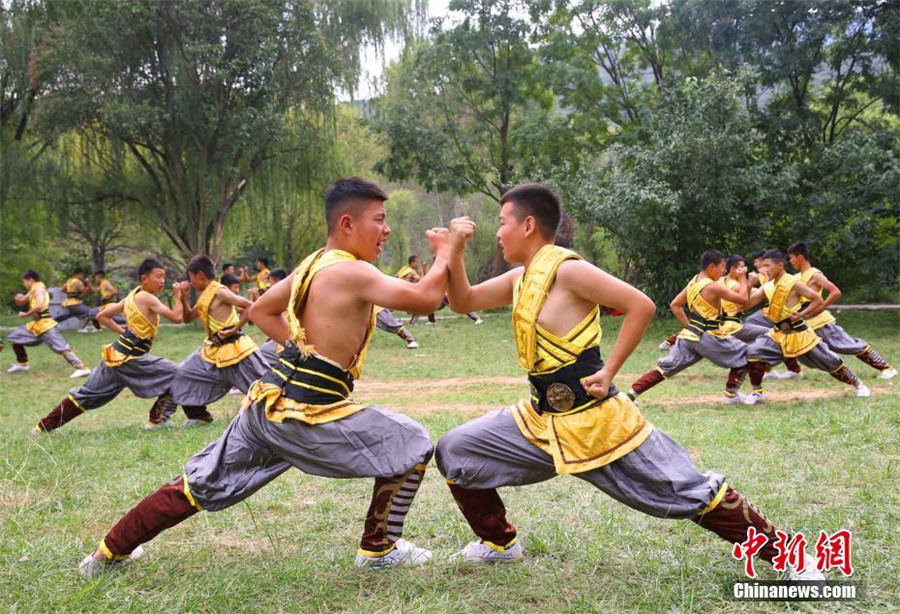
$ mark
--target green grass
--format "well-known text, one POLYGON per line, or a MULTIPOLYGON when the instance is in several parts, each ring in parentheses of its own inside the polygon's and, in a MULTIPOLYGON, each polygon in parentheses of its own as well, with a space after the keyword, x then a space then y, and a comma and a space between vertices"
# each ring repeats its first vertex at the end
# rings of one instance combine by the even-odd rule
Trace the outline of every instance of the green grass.
MULTIPOLYGON (((26 431, 63 397, 71 383, 66 362, 42 346, 31 349, 32 371, 14 376, 0 373, 0 566, 0 604, 9 611, 282 611, 447 612, 816 611, 817 606, 734 602, 728 597, 731 584, 742 577, 742 564, 730 558, 728 545, 689 522, 655 520, 624 507, 579 480, 560 478, 538 485, 502 490, 512 520, 518 527, 528 555, 523 564, 485 567, 461 565, 447 558, 473 538, 433 465, 407 521, 407 538, 435 551, 434 563, 421 569, 359 574, 351 566, 371 488, 369 480, 325 480, 290 471, 244 503, 220 513, 198 515, 148 544, 148 556, 132 567, 91 581, 78 577, 73 568, 128 508, 181 470, 186 459, 218 436, 239 407, 239 400, 230 396, 213 406, 214 426, 151 432, 141 430, 150 403, 125 392, 111 405, 81 417, 52 435, 33 440, 26 431)), ((861 399, 826 375, 807 371, 803 380, 770 384, 772 403, 758 407, 722 407, 718 402, 726 372, 703 363, 644 395, 642 409, 653 423, 686 447, 699 468, 720 471, 778 525, 807 533, 848 528, 853 531, 855 577, 865 585, 865 600, 845 605, 823 604, 818 610, 897 611, 900 569, 900 395, 896 383, 875 381, 872 370, 850 357, 847 362, 874 388, 871 399, 861 399)), ((478 328, 462 318, 412 328, 422 349, 408 352, 398 338, 377 332, 356 398, 385 404, 420 419, 435 439, 451 427, 527 393, 524 376, 518 371, 508 312, 497 312, 478 328)), ((885 355, 900 363, 900 312, 838 314, 849 332, 867 338, 885 355)), ((673 330, 672 319, 656 323, 617 379, 622 388, 656 363, 658 341, 673 330)), ((199 343, 202 334, 193 327, 164 327, 153 351, 178 361, 199 343)), ((80 335, 65 333, 78 353, 92 365, 111 334, 80 335)), ((606 352, 615 337, 619 319, 604 318, 606 352)), ((776 576, 762 563, 763 578, 776 576)), ((7 347, 4 365, 14 359, 7 347)))

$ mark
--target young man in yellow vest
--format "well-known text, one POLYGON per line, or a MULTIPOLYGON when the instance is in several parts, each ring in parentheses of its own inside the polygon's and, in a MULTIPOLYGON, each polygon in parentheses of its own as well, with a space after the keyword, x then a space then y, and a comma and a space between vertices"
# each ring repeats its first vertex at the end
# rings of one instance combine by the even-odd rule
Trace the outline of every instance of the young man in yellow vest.
POLYGON ((823 272, 810 264, 808 247, 801 241, 788 247, 788 256, 792 267, 798 271, 797 276, 800 281, 808 286, 821 297, 827 291, 827 296, 823 297, 823 310, 807 321, 808 325, 834 353, 846 355, 853 355, 879 372, 879 379, 891 379, 897 375, 897 370, 863 339, 851 337, 837 322, 827 308, 835 303, 842 295, 840 288, 827 278, 823 272))
POLYGON ((759 555, 769 562, 775 557, 775 527, 718 473, 698 473, 685 450, 648 422, 628 397, 617 390, 612 380, 640 341, 656 310, 652 301, 635 288, 588 263, 572 252, 553 245, 561 214, 560 199, 547 187, 528 183, 508 190, 501 198, 499 241, 506 262, 525 265, 470 288, 460 248, 474 234, 474 223, 465 218, 452 221, 449 301, 456 312, 513 305, 513 323, 520 366, 528 372, 532 398, 493 412, 447 432, 436 445, 436 462, 465 518, 479 539, 467 545, 461 555, 473 561, 509 561, 522 557, 522 548, 498 493, 498 487, 532 484, 570 473, 638 511, 662 518, 689 519, 732 543, 744 541, 751 526, 769 539, 759 555), (597 307, 601 304, 625 313, 620 332, 605 364, 598 351, 601 334, 597 307))
POLYGON ((633 383, 628 393, 629 398, 634 399, 659 383, 670 378, 705 358, 720 367, 729 369, 723 400, 725 404, 745 403, 753 405, 753 399, 739 394, 740 387, 747 374, 747 362, 746 345, 732 334, 735 329, 730 326, 727 330, 723 316, 726 303, 739 313, 749 294, 749 285, 744 268, 736 267, 737 281, 733 288, 725 285, 726 259, 719 250, 708 250, 701 256, 701 270, 672 301, 670 305, 672 312, 684 327, 669 353, 658 361, 657 367, 644 374, 633 383), (688 314, 684 310, 686 305, 688 314))
POLYGON ((91 316, 91 308, 84 301, 84 296, 95 291, 86 280, 84 270, 76 268, 69 279, 65 283, 61 289, 66 293, 66 298, 62 301, 61 305, 65 310, 56 321, 61 322, 73 318, 78 319, 78 332, 88 332, 86 326, 91 316))
POLYGON ((165 287, 166 273, 162 264, 156 259, 148 258, 141 263, 138 269, 140 284, 121 301, 107 307, 98 316, 99 322, 120 336, 115 342, 104 346, 101 353, 102 361, 83 385, 72 389, 66 397, 31 430, 34 435, 55 430, 83 413, 106 405, 127 387, 139 398, 157 398, 151 409, 149 422, 145 428, 158 428, 166 425, 165 418, 171 406, 169 389, 177 367, 173 362, 149 353, 158 331, 160 316, 179 324, 182 320, 182 293, 176 291, 174 308, 167 307, 155 296, 165 287), (127 328, 122 328, 113 319, 115 315, 125 312, 127 328))
POLYGON ((748 348, 749 372, 751 384, 756 402, 764 401, 762 382, 764 373, 790 356, 809 367, 825 371, 838 380, 854 387, 859 397, 868 397, 871 393, 851 369, 844 364, 839 356, 830 350, 807 324, 806 320, 818 314, 822 309, 824 301, 814 290, 785 271, 786 256, 780 250, 774 249, 765 252, 761 264, 762 271, 768 280, 759 288, 752 291, 748 304, 749 308, 767 299, 768 304, 764 309, 766 317, 774 323, 767 334, 755 340, 748 348))
POLYGON ((27 270, 21 278, 28 294, 17 294, 14 301, 20 305, 27 305, 27 310, 17 314, 21 318, 33 318, 33 321, 13 330, 7 340, 13 347, 17 362, 6 371, 12 373, 26 371, 30 369, 26 348, 44 343, 54 352, 63 356, 75 370, 69 377, 76 378, 88 375, 92 372, 72 350, 58 329, 57 322, 50 315, 50 295, 44 283, 40 281, 40 276, 35 270, 27 270))
POLYGON ((367 346, 375 327, 373 305, 419 313, 435 309, 446 291, 448 234, 445 228, 427 234, 438 259, 431 272, 415 285, 381 273, 373 265, 390 233, 384 203, 389 197, 377 184, 358 178, 342 179, 325 192, 325 214, 328 230, 326 245, 303 260, 291 277, 279 283, 251 306, 251 318, 261 331, 285 347, 267 374, 250 389, 243 408, 221 437, 188 461, 182 474, 140 502, 114 526, 95 552, 80 563, 79 572, 93 576, 116 562, 133 560, 142 552, 139 545, 201 510, 218 511, 236 505, 292 467, 313 475, 338 478, 374 478, 375 484, 355 565, 361 569, 424 564, 432 554, 402 539, 403 523, 434 449, 426 429, 411 419, 381 407, 357 402, 350 398, 355 379, 361 375, 367 346))
POLYGON ((185 324, 199 318, 206 335, 205 343, 178 365, 170 390, 173 403, 182 406, 187 417, 184 427, 212 422, 213 418, 206 406, 223 397, 233 386, 243 393, 248 391, 251 384, 266 373, 266 364, 255 342, 241 331, 249 319, 250 301, 235 294, 215 279, 215 266, 209 257, 202 255, 193 257, 186 268, 190 281, 176 284, 176 291, 181 293, 182 317, 185 324), (191 286, 199 293, 196 304, 190 307, 188 293, 191 286))
POLYGON ((271 285, 268 278, 270 273, 268 259, 264 257, 258 257, 255 263, 258 273, 254 276, 248 276, 245 266, 241 268, 238 278, 240 282, 251 282, 255 284, 250 290, 254 300, 263 294, 271 285))
MULTIPOLYGON (((119 293, 117 289, 107 277, 105 270, 97 270, 94 274, 94 282, 93 291, 99 295, 99 305, 91 309, 89 315, 95 331, 99 331, 101 327, 97 317, 100 312, 108 306, 114 304, 118 301, 119 293)), ((120 315, 116 323, 125 324, 124 318, 120 315)), ((89 332, 89 328, 85 327, 78 332, 89 332)))

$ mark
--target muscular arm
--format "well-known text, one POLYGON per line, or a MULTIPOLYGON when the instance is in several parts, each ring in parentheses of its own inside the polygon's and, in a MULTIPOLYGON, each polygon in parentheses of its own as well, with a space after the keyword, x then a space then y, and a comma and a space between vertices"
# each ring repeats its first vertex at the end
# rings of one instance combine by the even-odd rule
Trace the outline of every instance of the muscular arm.
POLYGON ((268 337, 283 345, 290 339, 290 329, 284 314, 290 301, 291 289, 294 273, 272 286, 244 312, 252 322, 268 337))
POLYGON ((224 330, 225 336, 232 334, 240 330, 246 325, 250 318, 250 311, 251 301, 235 294, 226 288, 223 287, 218 290, 216 297, 224 303, 236 307, 240 314, 240 319, 236 325, 224 330))
POLYGON ((358 288, 360 300, 388 308, 422 314, 430 313, 438 309, 445 294, 447 285, 447 259, 443 254, 438 256, 430 270, 419 282, 414 284, 382 273, 370 264, 361 262, 349 265, 352 282, 358 288))
POLYGON ((448 294, 451 309, 458 313, 466 313, 499 307, 512 303, 515 283, 525 269, 517 268, 472 287, 469 282, 464 262, 464 246, 474 233, 476 224, 467 218, 456 218, 451 223, 451 243, 449 261, 450 276, 448 294))
POLYGON ((44 298, 46 294, 46 290, 36 290, 34 302, 36 306, 24 312, 20 312, 19 317, 24 318, 30 317, 38 313, 43 309, 39 306, 44 303, 44 298))
MULTIPOLYGON (((619 334, 603 368, 610 382, 637 346, 655 314, 656 308, 652 300, 637 289, 585 261, 568 261, 561 264, 556 280, 575 295, 589 302, 614 308, 622 312, 624 317, 619 334)), ((595 394, 593 389, 589 389, 590 393, 595 394)))
POLYGON ((185 289, 181 291, 182 293, 182 301, 181 305, 182 321, 184 323, 191 323, 197 316, 197 310, 196 306, 190 306, 188 297, 187 295, 188 289, 185 289))
POLYGON ((749 297, 746 302, 744 306, 745 309, 749 309, 757 305, 764 300, 765 296, 764 290, 760 287, 751 290, 749 297))
POLYGON ((818 294, 808 286, 798 281, 794 286, 794 290, 802 297, 810 301, 806 308, 796 315, 797 318, 807 318, 822 310, 824 302, 818 294))
MULTIPOLYGON (((842 292, 839 287, 827 278, 823 273, 820 272, 813 276, 812 281, 820 287, 824 289, 827 294, 824 300, 820 311, 822 311, 838 301, 842 296, 842 292)), ((816 315, 820 312, 817 312, 810 315, 816 315)))
POLYGON ((746 283, 741 283, 738 290, 733 290, 721 284, 710 284, 707 288, 713 297, 722 300, 726 300, 731 302, 742 308, 748 303, 748 287, 746 283))
POLYGON ((689 321, 685 313, 683 308, 686 303, 687 289, 685 288, 670 302, 670 309, 673 314, 679 321, 685 327, 689 325, 689 321))
POLYGON ((183 294, 180 292, 174 292, 175 304, 172 309, 162 303, 156 296, 148 293, 142 293, 138 296, 138 300, 146 301, 146 307, 152 312, 174 323, 182 323, 183 319, 182 313, 183 307, 183 294))
POLYGON ((102 325, 106 327, 110 330, 118 334, 122 333, 126 330, 113 320, 113 317, 124 312, 124 300, 106 306, 97 314, 97 321, 102 325))

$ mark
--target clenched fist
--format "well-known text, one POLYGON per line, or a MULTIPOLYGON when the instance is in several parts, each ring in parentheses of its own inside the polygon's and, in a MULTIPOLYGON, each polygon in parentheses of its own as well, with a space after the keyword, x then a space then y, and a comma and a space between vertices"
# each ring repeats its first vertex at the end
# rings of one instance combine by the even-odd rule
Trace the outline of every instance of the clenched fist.
POLYGON ((474 234, 476 227, 475 221, 468 217, 460 217, 452 220, 450 226, 450 237, 451 249, 454 251, 461 251, 474 234))

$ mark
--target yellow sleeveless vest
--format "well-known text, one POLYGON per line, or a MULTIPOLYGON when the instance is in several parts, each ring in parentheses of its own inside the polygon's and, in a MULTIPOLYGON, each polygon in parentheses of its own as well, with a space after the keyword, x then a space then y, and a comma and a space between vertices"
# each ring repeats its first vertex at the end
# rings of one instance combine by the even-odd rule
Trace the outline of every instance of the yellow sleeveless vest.
MULTIPOLYGON (((810 319, 806 320, 808 326, 814 330, 817 330, 831 323, 836 322, 835 317, 826 309, 810 319)), ((822 271, 814 267, 811 267, 804 272, 796 274, 797 279, 808 286, 814 276, 822 271)), ((819 288, 816 293, 821 297, 823 296, 823 289, 819 288)))
POLYGON ((66 293, 68 297, 60 304, 64 307, 68 307, 84 303, 79 292, 76 296, 76 294, 73 294, 72 287, 75 281, 79 281, 76 277, 71 277, 65 282, 63 289, 66 293))
MULTIPOLYGON (((721 305, 724 318, 720 328, 724 335, 732 335, 741 330, 744 324, 740 320, 743 309, 734 303, 723 299, 721 305)), ((725 276, 719 282, 727 288, 735 291, 741 285, 738 281, 725 276)))
POLYGON ((201 352, 202 359, 221 368, 236 364, 258 349, 256 343, 246 334, 241 335, 237 340, 223 345, 214 344, 209 338, 222 330, 236 325, 240 319, 235 308, 232 306, 229 315, 224 322, 217 321, 209 312, 211 304, 219 290, 225 286, 216 281, 211 281, 198 298, 196 306, 198 316, 206 332, 205 346, 201 352))
POLYGON ((267 290, 270 286, 268 279, 267 279, 271 271, 267 268, 263 268, 256 276, 256 285, 259 290, 267 290))
MULTIPOLYGON (((716 282, 708 278, 698 280, 698 276, 694 276, 687 285, 687 298, 686 303, 689 311, 705 319, 718 321, 721 316, 721 310, 714 307, 702 297, 701 290, 716 282)), ((685 328, 678 334, 678 338, 690 341, 699 341, 699 334, 689 328, 685 328)), ((716 337, 727 336, 718 325, 716 328, 702 331, 716 337)), ((695 320, 694 325, 701 326, 695 317, 689 315, 689 319, 695 320)))
POLYGON ((408 275, 413 274, 418 278, 418 273, 408 265, 405 265, 398 270, 396 277, 401 279, 405 279, 408 275))
POLYGON ((105 305, 114 303, 117 295, 117 292, 109 280, 104 279, 99 286, 99 290, 101 302, 101 305, 105 305))
POLYGON ((38 281, 33 283, 27 294, 28 304, 29 311, 38 306, 36 295, 39 290, 43 290, 43 299, 40 305, 40 311, 34 316, 34 320, 25 324, 25 328, 30 332, 38 337, 57 325, 57 321, 50 316, 49 308, 50 304, 50 296, 44 283, 38 281))
MULTIPOLYGON (((145 317, 136 305, 135 300, 136 295, 143 290, 139 287, 135 287, 124 299, 124 311, 127 329, 142 339, 151 341, 155 340, 158 332, 159 322, 157 315, 154 322, 145 317)), ((106 365, 110 367, 119 366, 133 359, 134 357, 120 352, 114 348, 112 343, 102 347, 101 355, 106 365)))
MULTIPOLYGON (((798 311, 801 307, 800 303, 790 306, 786 304, 792 289, 798 280, 795 276, 785 273, 778 281, 770 280, 762 287, 769 301, 769 305, 763 309, 765 315, 776 324, 789 317, 792 312, 798 311)), ((806 353, 811 350, 819 343, 820 339, 811 328, 801 331, 785 331, 775 327, 766 334, 779 345, 785 357, 795 357, 806 353)))
MULTIPOLYGON (((614 461, 637 448, 652 432, 652 426, 625 394, 621 393, 594 407, 568 414, 537 414, 530 400, 520 400, 512 408, 513 417, 524 437, 553 457, 556 471, 560 474, 579 473, 597 468, 614 461)), ((563 337, 556 336, 538 325, 537 320, 560 265, 567 260, 581 258, 577 253, 548 244, 537 253, 514 289, 513 323, 520 366, 530 373, 550 373, 574 362, 580 353, 599 344, 601 333, 598 308, 592 309, 582 321, 563 337)))
MULTIPOLYGON (((346 399, 325 405, 316 405, 298 402, 284 396, 281 387, 258 380, 251 387, 244 402, 243 409, 258 401, 263 401, 267 419, 274 422, 281 422, 286 419, 298 420, 309 424, 321 424, 344 418, 365 408, 365 404, 346 399)), ((310 354, 315 348, 306 344, 306 335, 300 321, 311 282, 316 274, 323 269, 339 263, 357 260, 355 256, 345 251, 320 249, 303 260, 293 275, 291 296, 286 313, 290 330, 290 341, 301 349, 301 353, 310 354)), ((347 370, 356 380, 361 376, 368 346, 375 328, 375 311, 374 305, 365 335, 358 353, 347 370)))

